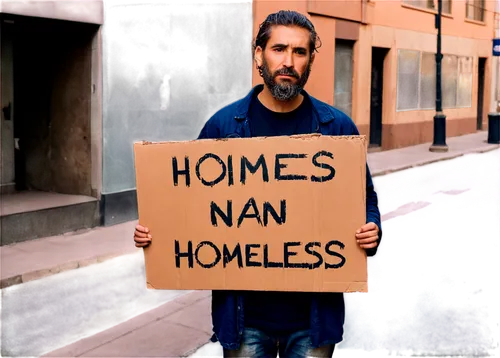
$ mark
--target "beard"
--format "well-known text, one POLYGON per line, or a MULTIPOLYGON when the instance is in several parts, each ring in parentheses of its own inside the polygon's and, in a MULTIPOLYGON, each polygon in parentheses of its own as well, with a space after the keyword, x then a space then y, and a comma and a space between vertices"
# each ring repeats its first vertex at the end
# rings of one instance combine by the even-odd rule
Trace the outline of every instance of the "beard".
POLYGON ((301 77, 293 68, 283 68, 272 73, 270 72, 268 64, 264 57, 261 68, 261 74, 266 85, 275 99, 279 101, 288 101, 297 97, 304 87, 307 82, 311 68, 311 63, 310 61, 301 77), (280 75, 285 75, 293 77, 298 80, 294 83, 288 81, 284 81, 280 83, 276 83, 276 77, 280 75))

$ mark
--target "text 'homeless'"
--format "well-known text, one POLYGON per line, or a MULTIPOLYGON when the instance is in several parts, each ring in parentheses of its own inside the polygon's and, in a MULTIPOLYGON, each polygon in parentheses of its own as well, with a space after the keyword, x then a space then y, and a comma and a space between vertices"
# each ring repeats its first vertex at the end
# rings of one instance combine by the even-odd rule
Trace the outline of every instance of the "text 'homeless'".
POLYGON ((268 244, 252 244, 240 245, 238 242, 231 252, 227 244, 223 244, 221 249, 215 244, 209 241, 200 242, 194 251, 192 241, 187 241, 187 248, 181 248, 181 243, 175 239, 175 251, 176 267, 181 268, 181 259, 185 259, 188 267, 193 269, 195 260, 200 267, 209 269, 221 264, 225 267, 235 260, 239 268, 248 267, 281 268, 295 268, 318 269, 324 265, 324 269, 337 269, 343 267, 346 261, 345 257, 332 249, 336 246, 342 251, 346 245, 338 241, 334 240, 327 243, 322 251, 330 258, 336 258, 336 263, 328 262, 324 259, 322 252, 315 250, 315 247, 322 249, 322 244, 319 242, 310 242, 304 245, 300 242, 283 242, 283 262, 274 262, 269 260, 269 249, 268 244), (299 253, 293 249, 300 247, 309 255, 316 260, 312 263, 308 262, 292 262, 291 257, 295 256, 299 253), (203 254, 204 257, 211 256, 210 260, 202 261, 200 256, 203 254), (244 248, 244 254, 242 251, 242 245, 244 248))

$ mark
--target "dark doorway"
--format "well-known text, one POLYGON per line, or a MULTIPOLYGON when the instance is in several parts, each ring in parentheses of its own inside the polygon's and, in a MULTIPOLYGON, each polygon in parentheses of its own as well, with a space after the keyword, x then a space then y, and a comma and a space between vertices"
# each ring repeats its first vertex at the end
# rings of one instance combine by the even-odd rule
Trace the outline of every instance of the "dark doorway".
POLYGON ((485 72, 486 58, 479 58, 478 69, 478 92, 477 115, 477 130, 483 130, 483 119, 484 97, 484 92, 485 72))
POLYGON ((19 16, 12 16, 14 65, 14 135, 17 145, 15 162, 16 184, 17 190, 35 190, 68 194, 91 195, 91 131, 90 124, 92 40, 97 30, 97 25, 19 16))
POLYGON ((383 103, 383 78, 384 60, 387 53, 388 49, 374 47, 372 50, 372 61, 371 84, 371 96, 370 119, 370 139, 369 141, 370 147, 380 147, 382 144, 382 125, 383 103))

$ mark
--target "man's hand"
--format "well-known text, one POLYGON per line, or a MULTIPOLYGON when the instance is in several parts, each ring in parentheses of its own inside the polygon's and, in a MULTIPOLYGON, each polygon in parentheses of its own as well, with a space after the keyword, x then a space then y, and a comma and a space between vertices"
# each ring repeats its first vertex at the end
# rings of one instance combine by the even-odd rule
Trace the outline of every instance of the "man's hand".
POLYGON ((356 238, 358 243, 361 248, 365 249, 369 249, 374 248, 378 246, 379 230, 378 226, 374 222, 369 222, 356 231, 356 238))
POLYGON ((151 243, 152 237, 148 228, 140 225, 137 225, 135 229, 134 236, 135 246, 138 247, 146 247, 151 243))

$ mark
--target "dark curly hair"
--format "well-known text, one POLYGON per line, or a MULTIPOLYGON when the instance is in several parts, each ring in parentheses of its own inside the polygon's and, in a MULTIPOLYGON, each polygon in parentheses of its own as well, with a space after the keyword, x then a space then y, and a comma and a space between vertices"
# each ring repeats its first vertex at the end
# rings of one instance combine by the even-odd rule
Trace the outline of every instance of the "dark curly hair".
POLYGON ((295 11, 282 10, 278 12, 268 15, 266 19, 260 25, 259 31, 255 39, 253 46, 253 53, 255 53, 255 49, 259 46, 264 50, 271 35, 272 26, 280 25, 285 26, 297 26, 305 29, 310 32, 310 43, 309 41, 310 57, 321 46, 321 42, 312 22, 305 16, 295 11))

